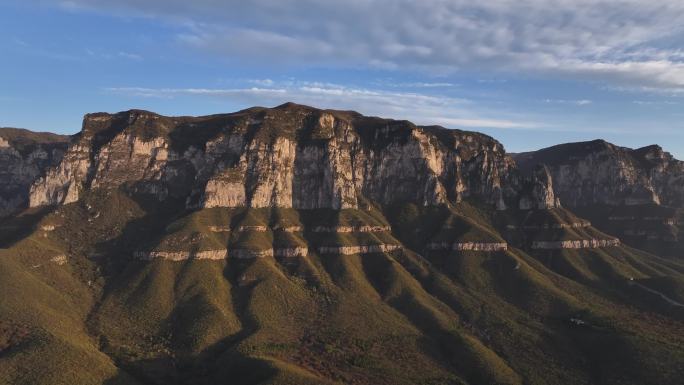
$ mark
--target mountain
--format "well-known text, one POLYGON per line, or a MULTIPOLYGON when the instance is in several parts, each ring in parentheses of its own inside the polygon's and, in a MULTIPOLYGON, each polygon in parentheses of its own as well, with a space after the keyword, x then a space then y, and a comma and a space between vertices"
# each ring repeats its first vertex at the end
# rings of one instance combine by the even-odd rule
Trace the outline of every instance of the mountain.
POLYGON ((70 137, 48 133, 35 133, 27 130, 12 128, 0 128, 0 180, 4 183, 0 184, 0 217, 7 216, 25 208, 28 202, 28 196, 29 188, 46 169, 59 163, 68 146, 70 137))
POLYGON ((564 144, 529 153, 515 154, 514 158, 520 169, 529 173, 537 164, 545 164, 549 169, 553 180, 554 190, 564 205, 592 221, 598 228, 619 237, 632 246, 670 257, 681 258, 684 254, 684 188, 684 162, 678 160, 655 144, 635 150, 617 146, 601 140, 596 141, 564 144))
MULTIPOLYGON (((15 193, 29 207, 0 221, 0 382, 15 384, 543 384, 659 384, 679 382, 684 366, 684 261, 639 249, 577 214, 572 196, 557 172, 566 155, 535 161, 535 154, 508 155, 499 141, 482 134, 361 115, 350 111, 322 110, 290 103, 273 108, 256 107, 234 113, 199 117, 168 117, 141 110, 86 115, 81 133, 69 139, 62 157, 40 168, 29 187, 15 193)), ((663 154, 668 170, 648 173, 657 200, 637 207, 655 211, 676 206, 677 163, 663 154)), ((630 196, 626 187, 608 194, 630 196)), ((572 175, 589 176, 578 165, 572 175)))

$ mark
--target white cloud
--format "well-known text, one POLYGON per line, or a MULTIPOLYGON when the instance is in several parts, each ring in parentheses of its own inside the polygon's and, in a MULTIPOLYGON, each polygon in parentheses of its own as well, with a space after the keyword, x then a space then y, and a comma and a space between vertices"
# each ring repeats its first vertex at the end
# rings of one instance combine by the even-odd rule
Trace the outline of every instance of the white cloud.
POLYGON ((454 128, 542 129, 547 129, 543 125, 528 119, 499 111, 494 119, 488 112, 480 110, 468 100, 443 96, 437 96, 408 92, 395 92, 358 88, 352 88, 334 84, 324 83, 291 81, 279 82, 272 81, 269 87, 221 88, 161 88, 117 87, 105 89, 109 92, 131 96, 142 97, 169 98, 196 96, 225 98, 247 106, 263 104, 275 105, 290 101, 311 105, 321 108, 348 109, 358 111, 365 114, 402 119, 409 119, 419 124, 436 124, 454 128))
POLYGON ((275 82, 271 79, 267 79, 253 79, 249 80, 249 82, 260 86, 272 86, 274 83, 275 82))
POLYGON ((557 99, 545 99, 544 102, 550 104, 567 104, 581 106, 586 106, 592 104, 593 102, 592 100, 584 99, 575 100, 557 99))
POLYGON ((117 55, 118 57, 127 59, 131 60, 135 60, 138 61, 143 59, 141 55, 133 53, 121 51, 117 53, 117 55))
POLYGON ((72 0, 61 4, 69 9, 92 9, 129 16, 133 14, 167 18, 178 22, 183 30, 177 37, 178 43, 228 57, 273 64, 294 63, 301 65, 372 66, 388 69, 407 68, 440 73, 462 70, 492 70, 547 74, 595 80, 628 87, 645 87, 657 89, 684 88, 684 56, 681 37, 684 32, 684 2, 679 0, 494 0, 475 2, 468 0, 261 0, 243 1, 194 0, 72 0))

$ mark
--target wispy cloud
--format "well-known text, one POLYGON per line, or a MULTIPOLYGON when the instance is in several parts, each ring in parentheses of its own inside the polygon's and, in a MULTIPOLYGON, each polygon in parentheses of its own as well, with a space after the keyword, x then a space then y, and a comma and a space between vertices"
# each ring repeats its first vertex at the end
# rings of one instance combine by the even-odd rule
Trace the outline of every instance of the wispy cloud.
POLYGON ((143 56, 139 54, 124 51, 112 52, 108 52, 100 50, 86 49, 85 52, 89 57, 99 59, 110 60, 117 59, 121 59, 137 61, 143 60, 143 56))
POLYGON ((585 106, 593 104, 593 100, 583 99, 576 100, 556 99, 545 99, 544 102, 548 104, 561 104, 568 105, 585 106))
POLYGON ((546 126, 533 120, 500 112, 493 116, 482 110, 466 99, 409 92, 398 92, 348 87, 327 83, 289 81, 277 82, 270 80, 267 86, 236 88, 160 88, 120 87, 107 88, 106 91, 118 94, 140 97, 170 98, 196 96, 226 98, 247 106, 266 103, 274 105, 289 101, 312 105, 323 108, 348 109, 359 111, 365 114, 411 120, 419 124, 437 124, 455 128, 487 128, 543 130, 546 126))
POLYGON ((636 105, 647 106, 663 106, 670 105, 668 106, 680 105, 681 103, 676 102, 669 100, 659 100, 655 101, 639 100, 635 100, 631 102, 636 105))
POLYGON ((476 3, 469 0, 352 0, 341 2, 322 0, 195 1, 173 0, 73 0, 56 2, 67 9, 92 9, 126 15, 152 15, 178 21, 183 31, 176 36, 177 43, 240 60, 251 60, 279 65, 290 62, 302 65, 366 66, 387 69, 412 69, 431 73, 480 70, 514 71, 592 80, 625 86, 661 89, 684 88, 684 54, 681 42, 684 31, 684 2, 677 0, 644 1, 638 0, 494 0, 476 3))

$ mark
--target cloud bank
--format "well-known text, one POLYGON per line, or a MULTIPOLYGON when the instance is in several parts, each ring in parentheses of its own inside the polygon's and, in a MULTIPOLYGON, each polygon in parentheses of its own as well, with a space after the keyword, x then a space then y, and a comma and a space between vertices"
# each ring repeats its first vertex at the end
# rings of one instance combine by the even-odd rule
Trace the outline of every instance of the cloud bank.
POLYGON ((664 90, 684 89, 684 53, 681 42, 684 32, 684 2, 677 0, 491 0, 478 3, 468 0, 353 0, 339 1, 317 0, 258 0, 246 1, 194 0, 71 0, 57 4, 70 9, 87 9, 124 15, 161 18, 178 24, 181 28, 175 38, 179 44, 223 56, 277 65, 285 63, 416 70, 433 74, 459 71, 488 70, 602 81, 622 86, 664 90))

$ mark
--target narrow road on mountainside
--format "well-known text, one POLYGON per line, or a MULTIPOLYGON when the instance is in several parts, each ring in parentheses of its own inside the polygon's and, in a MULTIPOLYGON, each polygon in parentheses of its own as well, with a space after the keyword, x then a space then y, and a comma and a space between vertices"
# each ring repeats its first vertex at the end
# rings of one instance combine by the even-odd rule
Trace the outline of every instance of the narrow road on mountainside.
POLYGON ((673 306, 684 307, 684 304, 681 303, 674 300, 670 298, 664 294, 656 290, 652 289, 637 282, 633 281, 630 282, 642 289, 652 293, 658 295, 667 302, 673 306))

